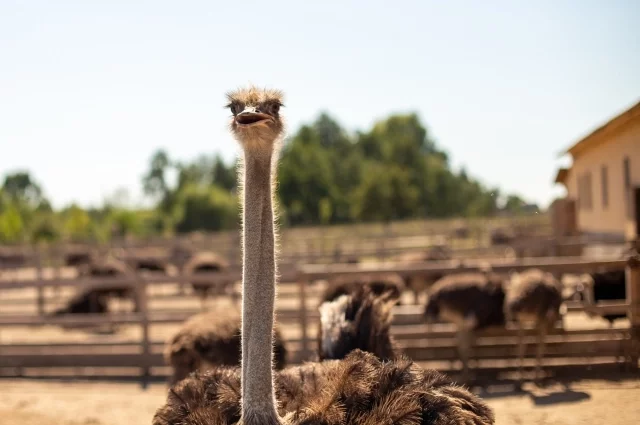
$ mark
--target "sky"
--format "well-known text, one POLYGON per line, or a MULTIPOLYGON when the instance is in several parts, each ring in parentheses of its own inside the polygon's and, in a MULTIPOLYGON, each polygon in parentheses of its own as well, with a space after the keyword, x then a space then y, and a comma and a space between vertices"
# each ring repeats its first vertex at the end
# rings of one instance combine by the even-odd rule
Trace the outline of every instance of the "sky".
POLYGON ((100 204, 120 188, 126 188, 134 200, 142 199, 140 180, 155 149, 165 148, 173 158, 183 160, 217 152, 232 161, 239 149, 226 130, 230 112, 224 109, 226 91, 249 83, 282 89, 286 94, 284 113, 291 133, 326 110, 350 131, 364 130, 391 113, 417 112, 440 147, 449 153, 454 168, 462 167, 485 184, 519 194, 544 206, 563 191, 553 185, 559 153, 601 124, 640 100, 640 2, 635 0, 437 1, 252 1, 220 2, 204 1, 27 1, 1 0, 0 5, 0 177, 18 170, 30 170, 56 208, 75 201, 84 206, 100 204))

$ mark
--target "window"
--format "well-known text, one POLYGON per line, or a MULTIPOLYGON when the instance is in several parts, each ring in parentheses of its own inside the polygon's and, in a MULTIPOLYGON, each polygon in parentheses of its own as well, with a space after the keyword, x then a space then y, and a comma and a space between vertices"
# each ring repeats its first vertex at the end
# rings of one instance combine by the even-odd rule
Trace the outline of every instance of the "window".
POLYGON ((608 170, 606 166, 602 166, 601 171, 601 186, 602 202, 602 206, 605 210, 608 206, 608 170))
POLYGON ((578 174, 577 179, 577 203, 578 209, 583 210, 585 207, 584 193, 583 176, 578 174))
POLYGON ((631 172, 630 161, 628 157, 625 157, 623 161, 623 178, 624 190, 626 213, 627 217, 631 218, 633 213, 633 209, 631 199, 631 172))
POLYGON ((591 172, 588 172, 585 177, 586 197, 587 208, 591 211, 593 207, 592 188, 592 177, 591 172))
POLYGON ((590 210, 593 208, 592 189, 592 184, 591 173, 587 172, 578 177, 577 186, 578 184, 578 205, 580 209, 585 210, 590 210))

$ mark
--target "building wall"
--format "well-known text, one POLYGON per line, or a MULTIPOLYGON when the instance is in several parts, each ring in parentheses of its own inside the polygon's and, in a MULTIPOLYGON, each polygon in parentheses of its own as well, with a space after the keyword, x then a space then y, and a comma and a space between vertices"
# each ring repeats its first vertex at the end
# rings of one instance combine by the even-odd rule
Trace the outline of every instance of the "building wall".
POLYGON ((640 186, 640 121, 628 126, 616 134, 612 135, 609 141, 584 152, 575 158, 567 179, 567 187, 568 197, 577 201, 577 223, 580 231, 590 233, 615 234, 631 237, 635 234, 635 230, 633 203, 633 187, 640 186), (630 177, 631 189, 627 195, 625 188, 623 161, 625 156, 629 158, 630 164, 630 177), (606 167, 608 200, 606 207, 603 201, 603 187, 601 173, 602 166, 606 167), (589 188, 587 173, 591 174, 589 188))

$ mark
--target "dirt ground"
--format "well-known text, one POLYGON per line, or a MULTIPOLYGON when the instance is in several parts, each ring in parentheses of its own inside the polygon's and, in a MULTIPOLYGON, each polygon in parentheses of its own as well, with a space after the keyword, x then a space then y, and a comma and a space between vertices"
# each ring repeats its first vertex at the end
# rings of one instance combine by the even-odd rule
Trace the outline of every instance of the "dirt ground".
MULTIPOLYGON (((5 425, 95 425, 150 424, 155 411, 164 401, 166 386, 155 383, 143 391, 137 383, 111 383, 15 380, 1 380, 2 396, 0 400, 0 424, 5 425)), ((481 394, 495 411, 498 425, 572 425, 593 424, 624 425, 636 423, 640 417, 640 380, 616 381, 592 380, 571 384, 569 388, 559 384, 539 388, 527 384, 521 392, 490 390, 481 394)))

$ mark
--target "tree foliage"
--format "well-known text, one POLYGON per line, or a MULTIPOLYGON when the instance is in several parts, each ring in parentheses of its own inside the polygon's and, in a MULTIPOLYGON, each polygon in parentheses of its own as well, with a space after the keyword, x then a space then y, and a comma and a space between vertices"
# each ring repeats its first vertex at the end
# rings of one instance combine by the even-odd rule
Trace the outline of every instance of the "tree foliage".
MULTIPOLYGON (((305 225, 428 218, 489 216, 503 210, 515 213, 525 212, 528 204, 517 195, 501 194, 497 188, 488 188, 463 169, 458 171, 451 169, 447 153, 438 146, 427 128, 416 114, 395 114, 374 123, 369 130, 350 133, 327 113, 321 113, 314 122, 302 126, 285 141, 280 157, 277 199, 281 222, 286 225, 305 225), (499 206, 498 199, 503 199, 504 206, 499 206)), ((114 237, 144 236, 176 232, 209 231, 237 228, 239 221, 236 166, 235 161, 229 164, 218 155, 201 155, 192 160, 175 160, 165 149, 158 149, 150 158, 148 167, 141 180, 143 192, 155 205, 150 209, 135 209, 127 202, 129 198, 126 190, 119 191, 100 208, 84 209, 77 205, 70 205, 57 212, 52 209, 39 184, 28 172, 21 170, 5 175, 0 192, 0 242, 68 240, 107 240, 114 237)))

